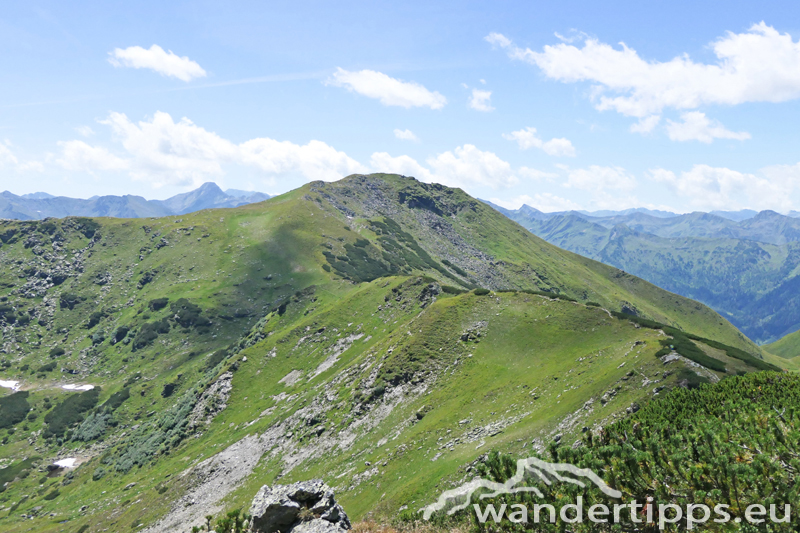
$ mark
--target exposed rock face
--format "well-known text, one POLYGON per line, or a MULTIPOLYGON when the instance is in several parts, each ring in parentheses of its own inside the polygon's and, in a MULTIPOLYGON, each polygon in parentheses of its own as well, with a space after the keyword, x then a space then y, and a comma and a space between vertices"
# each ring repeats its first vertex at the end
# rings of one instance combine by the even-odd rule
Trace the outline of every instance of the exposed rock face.
POLYGON ((262 533, 339 533, 350 529, 350 522, 343 508, 335 501, 333 491, 321 480, 317 479, 288 485, 263 486, 254 498, 249 512, 252 517, 252 527, 255 532, 262 533))

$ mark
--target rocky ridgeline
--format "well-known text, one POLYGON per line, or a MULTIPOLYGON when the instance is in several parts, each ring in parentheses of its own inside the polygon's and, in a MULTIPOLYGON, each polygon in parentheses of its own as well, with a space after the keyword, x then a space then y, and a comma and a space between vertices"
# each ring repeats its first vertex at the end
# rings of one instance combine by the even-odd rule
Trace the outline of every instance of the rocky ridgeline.
POLYGON ((341 533, 351 528, 349 520, 343 508, 335 500, 333 491, 320 479, 285 485, 263 486, 254 498, 250 510, 252 531, 261 533, 341 533))

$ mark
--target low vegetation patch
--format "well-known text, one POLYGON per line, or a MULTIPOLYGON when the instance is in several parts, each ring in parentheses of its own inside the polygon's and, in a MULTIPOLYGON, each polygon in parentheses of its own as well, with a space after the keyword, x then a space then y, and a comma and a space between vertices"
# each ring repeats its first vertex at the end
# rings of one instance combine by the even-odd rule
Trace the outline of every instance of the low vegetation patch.
POLYGON ((621 320, 628 320, 650 329, 660 329, 673 338, 669 340, 662 340, 662 349, 655 354, 659 357, 665 355, 674 350, 682 356, 711 369, 722 372, 727 371, 724 363, 706 354, 692 341, 697 341, 725 352, 730 357, 743 361, 749 366, 759 370, 780 371, 778 367, 755 357, 741 349, 724 344, 720 342, 684 332, 676 328, 662 324, 652 320, 629 314, 612 311, 612 315, 621 320))
MULTIPOLYGON (((684 509, 689 505, 727 505, 732 519, 728 524, 705 523, 700 531, 762 531, 746 525, 745 511, 751 504, 777 505, 777 516, 783 517, 785 504, 794 504, 799 477, 795 466, 800 448, 800 376, 763 372, 728 378, 714 385, 701 385, 693 389, 678 388, 661 398, 650 402, 635 414, 609 426, 599 435, 586 434, 581 446, 551 444, 549 461, 589 468, 602 476, 607 483, 623 493, 622 502, 634 500, 644 505, 650 498, 656 508, 660 505, 676 505, 684 509), (731 529, 736 517, 744 525, 731 529)), ((522 504, 533 510, 533 504, 545 502, 559 509, 567 504, 574 504, 580 496, 586 509, 597 503, 609 504, 609 498, 590 483, 583 487, 557 482, 549 486, 533 482, 542 492, 544 499, 527 492, 481 499, 481 505, 493 504, 497 510, 501 505, 522 504)), ((492 452, 477 468, 482 478, 504 483, 516 473, 517 461, 510 455, 492 452)), ((522 531, 521 524, 510 523, 507 514, 500 524, 477 522, 472 509, 461 514, 478 531, 522 531)), ((537 531, 597 532, 597 524, 566 524, 557 518, 556 523, 540 522, 537 531)), ((768 531, 798 531, 800 516, 792 512, 790 523, 770 524, 768 531)), ((619 531, 637 530, 628 513, 623 513, 619 531)), ((688 527, 684 518, 670 530, 683 531, 688 527)))
POLYGON ((0 397, 0 429, 9 428, 24 420, 26 415, 30 410, 30 406, 28 402, 29 393, 26 391, 18 391, 11 395, 0 397))
POLYGON ((211 325, 211 321, 206 317, 202 315, 202 309, 197 305, 184 298, 182 298, 171 304, 170 308, 174 315, 174 320, 184 328, 193 328, 204 329, 211 325))
POLYGON ((99 386, 95 388, 78 394, 71 395, 65 399, 45 415, 45 419, 46 427, 43 433, 44 437, 57 437, 63 435, 68 428, 84 420, 85 413, 94 408, 98 401, 100 390, 99 386))
POLYGON ((134 338, 132 345, 134 351, 141 349, 153 343, 160 334, 164 334, 170 332, 170 325, 168 320, 165 318, 163 319, 143 324, 136 336, 134 338))

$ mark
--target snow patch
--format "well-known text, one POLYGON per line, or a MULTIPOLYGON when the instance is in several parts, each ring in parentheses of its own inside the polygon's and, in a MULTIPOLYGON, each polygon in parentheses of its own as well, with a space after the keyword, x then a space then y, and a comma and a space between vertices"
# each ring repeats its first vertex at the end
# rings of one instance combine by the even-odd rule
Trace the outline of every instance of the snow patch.
POLYGON ((79 385, 70 384, 66 385, 62 385, 61 388, 66 390, 85 391, 91 390, 95 388, 95 386, 93 385, 79 385))
POLYGON ((4 388, 8 388, 12 390, 12 391, 16 391, 19 390, 20 386, 20 382, 16 381, 8 381, 0 380, 0 387, 4 388))
POLYGON ((57 461, 56 460, 53 464, 61 468, 73 468, 77 462, 77 458, 67 458, 57 461))

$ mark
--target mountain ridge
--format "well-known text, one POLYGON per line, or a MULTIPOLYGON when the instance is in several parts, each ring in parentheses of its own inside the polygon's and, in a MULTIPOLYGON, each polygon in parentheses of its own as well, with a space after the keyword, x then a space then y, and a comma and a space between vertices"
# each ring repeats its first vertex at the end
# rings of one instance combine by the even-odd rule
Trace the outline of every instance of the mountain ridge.
POLYGON ((528 210, 500 211, 546 240, 558 246, 616 267, 648 280, 663 288, 703 302, 720 312, 751 338, 760 343, 772 342, 799 329, 797 301, 800 291, 800 220, 766 210, 738 222, 710 213, 697 212, 666 219, 658 219, 642 213, 611 217, 589 217, 573 212, 546 217, 532 216, 528 210))
POLYGON ((668 292, 620 270, 551 245, 462 191, 394 175, 355 175, 333 183, 315 182, 261 203, 153 219, 81 218, 0 222, 0 313, 6 341, 0 363, 0 381, 17 382, 22 391, 0 397, 0 426, 13 429, 2 435, 0 481, 10 481, 0 494, 0 529, 10 532, 102 529, 187 532, 207 515, 245 505, 262 484, 323 477, 331 485, 350 516, 388 515, 431 497, 466 475, 467 469, 488 447, 524 453, 545 451, 552 442, 579 442, 584 427, 598 431, 627 411, 674 387, 758 370, 763 352, 725 319, 702 304, 668 292), (78 467, 44 477, 52 460, 78 457, 78 467), (63 389, 64 384, 96 386, 85 393, 63 389))
POLYGON ((207 182, 195 190, 173 196, 165 200, 148 200, 140 196, 132 195, 117 196, 113 195, 97 196, 87 199, 78 199, 51 195, 47 193, 39 192, 19 196, 7 191, 0 193, 0 219, 27 220, 39 220, 50 217, 59 218, 70 216, 130 218, 158 217, 184 214, 204 209, 233 207, 263 201, 269 198, 268 194, 249 191, 232 190, 234 194, 223 192, 214 182, 207 182))

